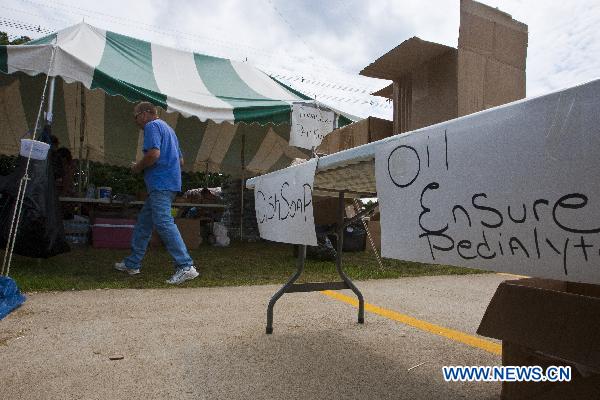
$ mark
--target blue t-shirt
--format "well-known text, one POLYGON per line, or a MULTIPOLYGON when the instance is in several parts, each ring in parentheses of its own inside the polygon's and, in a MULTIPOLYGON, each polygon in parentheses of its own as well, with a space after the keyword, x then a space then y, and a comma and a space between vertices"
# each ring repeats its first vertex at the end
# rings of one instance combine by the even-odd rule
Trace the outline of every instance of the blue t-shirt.
POLYGON ((156 119, 147 123, 144 127, 144 136, 143 151, 144 153, 153 148, 160 150, 160 158, 152 165, 144 170, 144 178, 148 192, 155 190, 168 190, 177 192, 181 190, 181 169, 180 164, 181 152, 179 146, 177 137, 173 129, 166 123, 160 119, 156 119))

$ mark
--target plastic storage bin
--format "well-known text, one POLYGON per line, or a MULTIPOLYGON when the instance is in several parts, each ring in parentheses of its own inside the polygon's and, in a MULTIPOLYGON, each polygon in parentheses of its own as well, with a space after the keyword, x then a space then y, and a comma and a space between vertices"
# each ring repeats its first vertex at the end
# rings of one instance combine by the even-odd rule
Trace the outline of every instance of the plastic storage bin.
POLYGON ((21 139, 20 155, 24 157, 29 157, 31 154, 31 158, 37 160, 46 160, 50 146, 49 144, 35 140, 29 139, 21 139))

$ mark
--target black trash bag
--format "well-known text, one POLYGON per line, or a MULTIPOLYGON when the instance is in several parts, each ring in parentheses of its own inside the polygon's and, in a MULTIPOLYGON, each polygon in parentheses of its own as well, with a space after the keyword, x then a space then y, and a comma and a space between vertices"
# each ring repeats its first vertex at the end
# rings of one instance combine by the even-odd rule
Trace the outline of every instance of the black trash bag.
MULTIPOLYGON (((361 221, 356 221, 349 225, 344 228, 343 252, 357 252, 364 251, 366 247, 366 242, 367 234, 361 221)), ((329 237, 335 249, 337 249, 337 239, 336 235, 334 235, 329 237)))
POLYGON ((345 252, 359 252, 365 250, 366 242, 366 238, 367 234, 361 221, 358 221, 346 227, 344 231, 343 250, 345 252))
POLYGON ((331 231, 331 227, 327 225, 317 225, 315 226, 317 241, 317 246, 307 246, 307 258, 322 261, 335 261, 336 259, 337 253, 328 235, 331 231))
MULTIPOLYGON (((24 198, 14 249, 15 253, 24 256, 39 258, 46 258, 69 251, 71 250, 65 239, 61 210, 57 193, 54 186, 54 178, 52 163, 48 160, 37 160, 31 159, 29 165, 29 180, 24 198)), ((19 185, 27 164, 27 158, 20 156, 15 171, 7 176, 0 176, 0 192, 3 196, 0 200, 0 247, 5 248, 9 239, 10 229, 17 197, 19 185)))

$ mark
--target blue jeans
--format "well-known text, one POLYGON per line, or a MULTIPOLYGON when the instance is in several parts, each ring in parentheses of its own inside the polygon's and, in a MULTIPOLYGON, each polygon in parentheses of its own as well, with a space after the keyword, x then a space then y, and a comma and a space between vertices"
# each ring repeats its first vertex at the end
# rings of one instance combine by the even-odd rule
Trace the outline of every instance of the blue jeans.
POLYGON ((155 190, 150 192, 141 211, 138 216, 137 222, 134 229, 132 240, 132 254, 123 260, 127 268, 136 269, 141 268, 141 262, 144 256, 152 234, 153 228, 155 228, 166 248, 173 258, 176 269, 186 268, 193 265, 193 261, 189 254, 178 229, 171 214, 171 204, 177 192, 155 190))

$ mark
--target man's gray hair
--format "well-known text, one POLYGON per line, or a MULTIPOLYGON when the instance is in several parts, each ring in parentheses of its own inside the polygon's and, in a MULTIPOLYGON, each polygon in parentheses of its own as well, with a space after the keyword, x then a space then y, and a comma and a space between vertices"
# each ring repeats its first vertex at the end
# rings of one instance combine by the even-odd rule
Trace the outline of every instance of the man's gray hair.
POLYGON ((152 103, 148 102, 139 102, 135 107, 135 112, 147 112, 156 116, 157 112, 156 108, 152 103))

